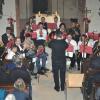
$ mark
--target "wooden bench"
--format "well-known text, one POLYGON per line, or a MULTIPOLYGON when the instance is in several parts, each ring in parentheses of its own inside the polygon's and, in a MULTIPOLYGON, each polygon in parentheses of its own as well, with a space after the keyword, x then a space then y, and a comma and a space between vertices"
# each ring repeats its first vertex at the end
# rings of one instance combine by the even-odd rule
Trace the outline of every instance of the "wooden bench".
MULTIPOLYGON (((12 84, 0 84, 0 88, 5 89, 6 89, 7 92, 11 93, 14 89, 14 85, 12 84)), ((29 89, 29 85, 26 85, 26 87, 25 91, 28 91, 29 89)))

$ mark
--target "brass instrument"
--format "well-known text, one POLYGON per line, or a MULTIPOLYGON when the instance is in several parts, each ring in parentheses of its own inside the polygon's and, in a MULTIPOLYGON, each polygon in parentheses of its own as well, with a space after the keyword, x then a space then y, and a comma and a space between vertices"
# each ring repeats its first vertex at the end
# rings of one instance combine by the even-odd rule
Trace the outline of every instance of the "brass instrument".
POLYGON ((99 40, 97 45, 93 50, 94 52, 92 53, 96 56, 100 56, 100 42, 99 40))

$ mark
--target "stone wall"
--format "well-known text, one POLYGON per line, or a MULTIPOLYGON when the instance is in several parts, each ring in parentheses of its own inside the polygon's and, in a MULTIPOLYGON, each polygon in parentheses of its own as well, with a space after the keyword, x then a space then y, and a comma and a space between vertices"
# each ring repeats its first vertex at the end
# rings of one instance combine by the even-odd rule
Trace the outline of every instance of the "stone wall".
POLYGON ((100 14, 99 16, 100 12, 100 0, 87 0, 86 2, 86 6, 88 10, 92 10, 90 11, 92 12, 87 14, 89 19, 91 20, 91 23, 89 25, 89 31, 93 31, 97 30, 95 31, 100 32, 100 14))
MULTIPOLYGON (((15 19, 16 19, 16 11, 15 4, 15 0, 3 0, 5 1, 5 5, 3 5, 3 15, 1 19, 0 20, 0 35, 1 35, 6 32, 6 27, 8 26, 7 19, 7 18, 11 17, 15 19)), ((15 29, 14 33, 16 34, 16 22, 14 25, 14 31, 15 29)))

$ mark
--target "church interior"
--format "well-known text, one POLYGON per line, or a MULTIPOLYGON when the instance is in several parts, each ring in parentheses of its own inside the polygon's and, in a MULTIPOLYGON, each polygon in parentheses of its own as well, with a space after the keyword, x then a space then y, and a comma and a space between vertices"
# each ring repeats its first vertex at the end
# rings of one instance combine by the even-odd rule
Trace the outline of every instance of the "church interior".
POLYGON ((99 78, 100 72, 100 0, 0 0, 0 100, 42 100, 46 99, 51 100, 100 100, 100 76, 99 78))

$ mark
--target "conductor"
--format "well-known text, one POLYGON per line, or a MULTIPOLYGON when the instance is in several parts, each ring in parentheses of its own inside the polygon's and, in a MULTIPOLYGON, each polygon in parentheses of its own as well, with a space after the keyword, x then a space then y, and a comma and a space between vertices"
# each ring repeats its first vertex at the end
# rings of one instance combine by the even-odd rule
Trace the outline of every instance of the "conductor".
POLYGON ((62 36, 62 32, 58 30, 57 29, 55 37, 56 39, 55 40, 51 40, 48 45, 51 49, 52 51, 52 58, 51 56, 52 62, 52 68, 54 81, 55 85, 54 89, 59 92, 61 88, 61 91, 64 91, 65 87, 65 79, 66 67, 66 63, 65 50, 68 46, 68 44, 64 41, 66 40, 63 40, 62 36))

